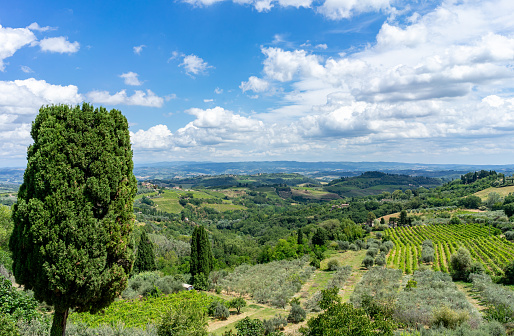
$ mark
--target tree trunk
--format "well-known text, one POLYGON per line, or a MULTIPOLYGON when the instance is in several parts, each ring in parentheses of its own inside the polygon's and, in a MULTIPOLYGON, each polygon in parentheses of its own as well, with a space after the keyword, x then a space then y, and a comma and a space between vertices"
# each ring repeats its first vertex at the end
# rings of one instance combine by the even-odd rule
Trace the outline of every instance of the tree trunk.
POLYGON ((69 308, 65 307, 55 306, 55 310, 51 329, 50 334, 50 336, 65 336, 66 325, 67 321, 69 308))

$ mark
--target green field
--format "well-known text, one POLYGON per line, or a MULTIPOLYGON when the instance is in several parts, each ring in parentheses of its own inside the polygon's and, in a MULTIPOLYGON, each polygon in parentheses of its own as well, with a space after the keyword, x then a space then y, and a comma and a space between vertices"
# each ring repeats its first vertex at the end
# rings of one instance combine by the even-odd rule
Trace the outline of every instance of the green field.
POLYGON ((487 273, 494 275, 503 275, 502 269, 514 258, 514 244, 497 235, 499 230, 479 224, 459 224, 457 225, 435 225, 393 228, 385 231, 385 236, 394 242, 395 246, 389 255, 387 262, 389 266, 398 268, 409 274, 418 268, 418 259, 421 255, 421 246, 423 241, 428 239, 433 241, 435 252, 435 261, 433 265, 434 270, 450 272, 450 258, 461 246, 469 250, 474 261, 480 262, 484 267, 487 273))
POLYGON ((508 186, 506 187, 502 187, 498 188, 492 187, 482 190, 474 194, 475 195, 481 198, 482 201, 486 200, 490 192, 495 192, 499 194, 503 197, 504 197, 510 194, 510 193, 514 193, 514 186, 508 186))

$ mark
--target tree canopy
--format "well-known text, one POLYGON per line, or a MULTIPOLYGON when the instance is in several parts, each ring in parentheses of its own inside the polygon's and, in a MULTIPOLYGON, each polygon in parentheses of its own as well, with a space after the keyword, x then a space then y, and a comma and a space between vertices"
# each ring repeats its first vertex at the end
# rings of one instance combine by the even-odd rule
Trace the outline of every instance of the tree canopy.
POLYGON ((13 207, 14 230, 9 243, 13 256, 13 270, 17 282, 34 291, 35 298, 55 307, 55 311, 51 335, 64 335, 69 307, 79 311, 95 312, 109 305, 125 287, 132 268, 133 254, 129 243, 133 225, 133 201, 136 191, 136 180, 132 172, 133 167, 131 146, 127 120, 118 110, 108 111, 85 103, 81 106, 72 107, 64 105, 42 107, 32 126, 31 133, 34 143, 28 148, 26 169, 17 202, 13 207))

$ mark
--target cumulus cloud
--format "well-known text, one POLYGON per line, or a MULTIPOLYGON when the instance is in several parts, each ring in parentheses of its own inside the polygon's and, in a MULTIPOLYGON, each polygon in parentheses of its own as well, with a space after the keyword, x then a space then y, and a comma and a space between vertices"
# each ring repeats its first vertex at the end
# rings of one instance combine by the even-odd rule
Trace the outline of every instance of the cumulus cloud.
POLYGON ((69 53, 77 53, 80 48, 80 44, 77 42, 69 42, 66 37, 61 36, 61 37, 46 38, 40 41, 39 45, 42 51, 46 52, 69 53))
POLYGON ((137 86, 143 85, 142 84, 142 83, 138 78, 138 74, 133 72, 127 72, 129 73, 124 73, 118 77, 120 77, 123 78, 126 85, 137 86))
POLYGON ((16 51, 20 49, 24 46, 29 45, 35 41, 36 41, 36 38, 32 31, 27 28, 16 28, 2 27, 0 24, 0 71, 4 71, 5 67, 4 60, 9 57, 13 56, 16 51))
POLYGON ((187 74, 191 76, 193 75, 206 74, 208 68, 214 68, 211 66, 201 58, 195 55, 191 54, 184 57, 182 63, 178 66, 181 66, 185 68, 187 74))
POLYGON ((73 85, 64 86, 50 84, 43 80, 37 80, 33 78, 24 80, 4 81, 0 81, 0 158, 13 159, 24 159, 27 145, 31 142, 30 134, 31 122, 42 105, 59 104, 68 104, 72 105, 77 104, 83 101, 83 96, 78 93, 78 88, 73 85))
POLYGON ((130 132, 131 140, 135 148, 140 149, 162 149, 167 148, 171 145, 172 139, 172 133, 166 125, 161 124, 152 127, 147 130, 138 130, 136 133, 130 132))
POLYGON ((263 92, 268 90, 270 86, 268 81, 267 83, 267 81, 254 76, 251 76, 248 81, 244 82, 241 83, 240 88, 243 92, 250 91, 259 92, 263 92))
POLYGON ((87 94, 88 99, 95 103, 105 104, 110 105, 132 105, 152 107, 162 107, 164 102, 164 98, 158 96, 150 90, 146 90, 146 92, 140 90, 136 90, 132 96, 127 95, 126 90, 122 90, 112 95, 107 91, 92 91, 87 94))

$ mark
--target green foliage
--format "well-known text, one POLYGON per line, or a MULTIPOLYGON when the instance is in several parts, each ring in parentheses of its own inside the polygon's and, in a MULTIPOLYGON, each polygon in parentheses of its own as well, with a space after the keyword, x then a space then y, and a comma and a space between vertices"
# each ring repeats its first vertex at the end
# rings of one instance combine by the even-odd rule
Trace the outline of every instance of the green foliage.
POLYGON ((147 235, 145 230, 142 230, 140 240, 137 251, 136 258, 134 264, 134 272, 138 273, 146 271, 152 271, 156 269, 155 261, 155 257, 152 244, 147 235))
POLYGON ((246 306, 246 300, 243 299, 245 298, 240 297, 232 299, 229 303, 229 305, 231 308, 235 308, 237 310, 237 314, 240 314, 242 308, 246 306))
POLYGON ((412 290, 412 289, 417 287, 417 281, 413 279, 409 279, 405 287, 406 290, 412 290))
POLYGON ((504 275, 502 279, 502 282, 506 284, 514 284, 514 261, 513 259, 504 269, 504 275))
POLYGON ((196 226, 193 232, 191 243, 191 253, 190 272, 193 278, 193 282, 195 288, 207 290, 209 286, 208 283, 208 277, 213 268, 213 258, 211 250, 211 245, 208 237, 207 232, 203 226, 196 226))
POLYGON ((169 309, 163 317, 157 331, 158 336, 204 336, 208 334, 206 327, 207 327, 207 318, 205 308, 201 302, 190 300, 185 300, 179 305, 175 305, 169 309))
POLYGON ((18 290, 12 286, 12 283, 4 277, 0 275, 0 315, 5 315, 6 319, 11 319, 15 322, 21 319, 29 321, 33 319, 37 319, 41 317, 40 313, 36 310, 37 306, 37 301, 26 292, 18 290))
POLYGON ((229 273, 219 280, 219 284, 228 292, 235 292, 243 294, 250 294, 258 303, 284 305, 287 303, 288 299, 301 289, 302 284, 311 276, 314 271, 312 267, 306 266, 307 260, 306 255, 304 258, 288 261, 285 260, 272 262, 267 264, 260 264, 252 266, 248 265, 242 265, 235 268, 233 272, 229 273))
POLYGON ((52 335, 61 335, 69 308, 86 311, 97 311, 109 305, 125 288, 132 265, 132 252, 129 246, 133 215, 132 207, 136 189, 136 180, 132 172, 132 154, 127 119, 117 110, 96 109, 85 103, 81 106, 71 108, 65 105, 42 107, 32 125, 31 134, 34 142, 28 149, 24 181, 19 190, 18 201, 13 207, 14 230, 10 240, 9 247, 13 253, 13 270, 17 282, 34 291, 36 299, 55 306, 52 335))
POLYGON ((459 248, 458 252, 451 256, 450 262, 452 271, 452 278, 455 280, 462 280, 467 281, 470 273, 470 269, 472 264, 472 259, 469 250, 463 248, 459 248))
POLYGON ((368 269, 370 269, 374 264, 374 258, 372 256, 366 255, 362 263, 362 265, 368 269))
POLYGON ((218 301, 212 301, 215 302, 215 307, 214 307, 212 316, 218 319, 222 320, 226 320, 230 315, 230 313, 226 305, 218 301))
POLYGON ((315 231, 312 237, 312 244, 316 246, 321 246, 325 245, 325 244, 328 239, 328 234, 326 229, 322 227, 318 227, 315 231))
POLYGON ((340 265, 339 261, 336 259, 330 259, 327 264, 327 269, 330 271, 335 271, 339 269, 340 265))
POLYGON ((293 323, 298 323, 304 321, 306 317, 306 312, 299 304, 295 303, 291 304, 291 309, 289 314, 287 320, 293 323))
POLYGON ((235 327, 237 331, 237 336, 257 336, 264 335, 265 329, 262 321, 257 319, 251 319, 248 317, 243 318, 245 319, 240 320, 236 323, 235 327))
POLYGON ((446 306, 442 307, 434 311, 433 315, 432 326, 442 326, 451 329, 455 329, 462 324, 468 321, 470 317, 468 311, 464 310, 454 310, 446 306))
POLYGON ((392 335, 394 330, 396 329, 396 325, 390 320, 379 318, 373 320, 367 314, 364 309, 358 308, 354 308, 352 304, 348 303, 341 303, 337 294, 338 288, 328 290, 323 290, 320 305, 324 312, 310 319, 307 323, 308 327, 299 329, 303 336, 327 336, 350 335, 361 335, 365 336, 372 335, 392 335))

